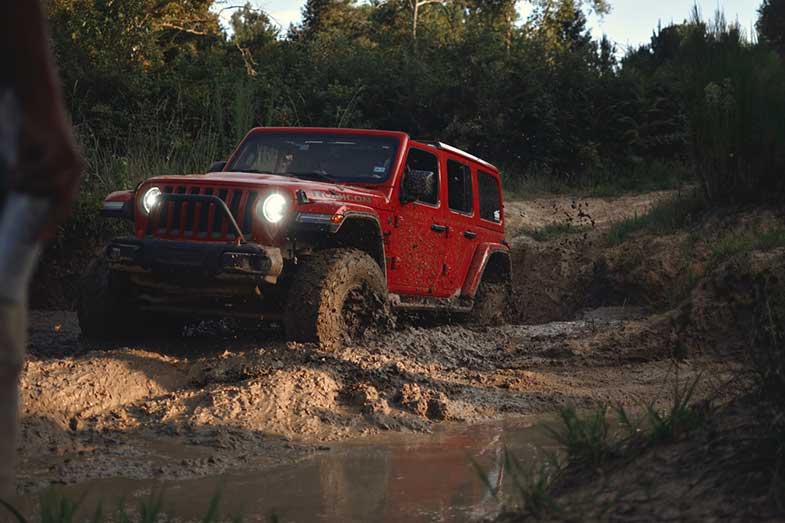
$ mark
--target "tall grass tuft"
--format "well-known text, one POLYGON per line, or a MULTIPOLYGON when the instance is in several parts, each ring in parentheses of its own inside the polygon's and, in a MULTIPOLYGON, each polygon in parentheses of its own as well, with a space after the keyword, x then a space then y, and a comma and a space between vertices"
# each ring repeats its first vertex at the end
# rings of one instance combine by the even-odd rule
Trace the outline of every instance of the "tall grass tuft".
POLYGON ((699 408, 693 404, 695 390, 702 376, 698 375, 693 380, 683 383, 675 382, 673 388, 669 403, 664 409, 657 408, 654 402, 646 404, 644 410, 644 418, 648 427, 647 441, 651 445, 676 442, 680 437, 701 426, 709 415, 710 404, 706 404, 704 408, 699 408))
POLYGON ((561 425, 557 428, 547 428, 553 439, 563 447, 571 464, 590 467, 599 467, 615 454, 615 444, 612 437, 607 416, 609 406, 602 404, 584 416, 579 416, 574 407, 569 406, 561 409, 560 414, 561 425))
MULTIPOLYGON (((113 517, 106 517, 103 502, 99 502, 93 511, 90 518, 83 515, 84 496, 74 499, 51 488, 39 498, 40 518, 40 523, 74 523, 79 522, 102 523, 106 521, 111 521, 119 523, 161 523, 165 521, 173 521, 171 514, 165 517, 163 512, 164 496, 162 491, 152 491, 149 496, 140 503, 135 513, 129 513, 121 500, 113 517)), ((211 497, 207 511, 200 521, 204 523, 215 523, 227 520, 220 515, 220 493, 211 497)), ((0 510, 4 510, 11 515, 16 523, 29 523, 27 519, 14 507, 6 501, 0 500, 0 510)), ((267 519, 272 523, 278 522, 278 516, 274 513, 267 519)), ((240 523, 242 518, 236 517, 229 520, 235 523, 240 523)))
POLYGON ((508 472, 515 493, 525 512, 538 519, 549 513, 557 513, 559 509, 558 503, 550 491, 553 484, 557 468, 546 462, 542 462, 529 468, 524 467, 517 458, 505 449, 505 468, 508 472))
MULTIPOLYGON (((547 514, 554 514, 559 512, 559 506, 551 491, 557 474, 561 467, 555 457, 551 456, 547 459, 527 466, 523 465, 506 447, 504 453, 503 468, 510 486, 511 504, 509 508, 521 513, 540 519, 547 514)), ((471 461, 488 491, 496 497, 500 496, 500 485, 494 485, 489 478, 488 475, 476 461, 471 461)))

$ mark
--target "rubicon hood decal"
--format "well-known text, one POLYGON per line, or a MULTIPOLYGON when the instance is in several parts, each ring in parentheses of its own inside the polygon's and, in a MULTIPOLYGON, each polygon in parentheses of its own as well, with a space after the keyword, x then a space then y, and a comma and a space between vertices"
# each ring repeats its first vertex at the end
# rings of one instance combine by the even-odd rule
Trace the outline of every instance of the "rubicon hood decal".
POLYGON ((317 190, 313 191, 307 191, 306 193, 309 198, 315 200, 345 201, 361 203, 371 203, 373 199, 369 196, 360 194, 346 193, 334 191, 326 191, 317 190))

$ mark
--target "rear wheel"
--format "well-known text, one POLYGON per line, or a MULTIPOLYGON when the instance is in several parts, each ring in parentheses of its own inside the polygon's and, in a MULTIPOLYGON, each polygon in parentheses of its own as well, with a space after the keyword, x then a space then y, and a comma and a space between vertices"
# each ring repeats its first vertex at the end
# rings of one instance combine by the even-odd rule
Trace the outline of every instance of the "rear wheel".
POLYGON ((386 283, 381 268, 367 253, 356 249, 330 249, 316 253, 303 263, 295 275, 289 291, 284 319, 287 336, 294 341, 305 342, 316 342, 327 348, 333 348, 342 343, 351 342, 363 337, 370 328, 385 326, 390 318, 386 283))
POLYGON ((82 335, 88 338, 99 339, 106 339, 118 337, 134 337, 150 335, 180 335, 184 324, 183 319, 141 311, 134 302, 135 295, 126 275, 111 271, 107 261, 103 256, 99 256, 89 264, 82 278, 77 305, 77 314, 82 335))
POLYGON ((470 317, 471 323, 485 326, 505 324, 511 316, 511 309, 512 303, 510 282, 494 281, 482 281, 477 291, 470 317))

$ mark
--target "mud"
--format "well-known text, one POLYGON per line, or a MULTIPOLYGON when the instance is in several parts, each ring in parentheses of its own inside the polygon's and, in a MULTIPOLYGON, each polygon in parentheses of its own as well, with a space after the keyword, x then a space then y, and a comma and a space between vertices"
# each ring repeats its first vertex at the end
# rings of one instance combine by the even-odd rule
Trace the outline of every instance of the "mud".
POLYGON ((719 386, 731 370, 728 361, 712 352, 677 352, 673 314, 654 314, 643 304, 581 309, 580 290, 569 288, 595 266, 594 241, 604 225, 628 213, 635 213, 666 195, 658 193, 618 206, 587 199, 577 206, 569 199, 508 203, 527 216, 525 224, 511 219, 507 234, 513 239, 515 271, 529 277, 516 280, 517 301, 520 324, 477 329, 455 324, 423 326, 402 324, 397 330, 373 340, 326 352, 315 346, 284 342, 278 330, 258 327, 239 329, 223 324, 194 324, 180 338, 93 344, 81 340, 75 314, 62 311, 32 311, 31 342, 22 384, 23 412, 19 493, 35 492, 53 483, 73 484, 103 478, 179 480, 247 470, 262 470, 327 453, 335 442, 387 432, 427 433, 446 422, 472 423, 549 412, 566 403, 588 408, 597 400, 634 405, 657 398, 674 373, 711 376, 705 387, 719 386), (566 245, 560 240, 536 247, 517 227, 546 224, 532 209, 554 207, 590 214, 596 228, 579 243, 566 245))
MULTIPOLYGON (((276 514, 281 521, 357 522, 376 521, 423 523, 438 521, 470 521, 498 511, 498 503, 485 486, 473 463, 477 464, 503 495, 514 495, 512 486, 505 479, 504 449, 508 449, 526 464, 534 464, 541 456, 540 446, 550 443, 540 416, 472 425, 447 423, 439 425, 432 433, 388 433, 355 441, 332 444, 329 452, 322 452, 310 459, 264 471, 237 471, 214 477, 167 481, 116 479, 95 481, 58 489, 72 499, 84 499, 78 519, 91 517, 90 508, 103 501, 108 512, 118 499, 127 499, 126 509, 132 509, 132 500, 150 498, 150 492, 165 490, 163 509, 165 513, 177 515, 177 521, 202 521, 216 492, 223 492, 219 511, 229 517, 242 515, 242 521, 270 521, 269 514, 276 514)), ((20 506, 25 513, 35 511, 35 499, 28 499, 20 506)))
MULTIPOLYGON (((611 224, 631 217, 643 215, 656 204, 676 196, 675 191, 660 191, 638 195, 628 195, 612 198, 577 198, 562 196, 525 201, 514 201, 505 203, 505 214, 507 233, 511 243, 516 303, 514 318, 519 323, 544 323, 574 318, 586 309, 629 304, 628 289, 614 282, 605 281, 609 273, 603 262, 604 236, 611 224), (546 226, 569 226, 574 232, 545 242, 536 240, 532 234, 546 226)), ((631 304, 639 304, 641 300, 634 300, 631 304)))
POLYGON ((527 200, 505 202, 505 220, 508 234, 513 241, 522 236, 528 231, 539 229, 548 225, 569 223, 573 225, 602 229, 613 223, 630 217, 643 215, 656 204, 674 196, 677 191, 658 191, 642 194, 632 194, 615 197, 584 197, 556 196, 527 200))
MULTIPOLYGON (((51 483, 73 483, 108 477, 179 479, 219 474, 230 470, 259 469, 291 462, 328 450, 330 442, 387 431, 428 432, 443 421, 470 423, 510 416, 549 412, 566 403, 587 407, 597 400, 634 404, 652 396, 674 371, 668 349, 653 342, 662 336, 651 319, 625 319, 625 314, 613 309, 607 319, 597 313, 589 319, 536 326, 505 326, 475 331, 458 325, 427 328, 407 327, 390 339, 324 353, 315 346, 289 344, 267 332, 263 338, 250 331, 233 340, 210 332, 175 340, 154 340, 139 346, 92 347, 79 341, 77 321, 72 313, 33 313, 33 346, 54 348, 53 354, 36 348, 29 358, 22 383, 24 406, 21 475, 22 492, 35 491, 51 483)), ((722 376, 725 364, 699 357, 681 363, 682 373, 706 372, 722 376)))

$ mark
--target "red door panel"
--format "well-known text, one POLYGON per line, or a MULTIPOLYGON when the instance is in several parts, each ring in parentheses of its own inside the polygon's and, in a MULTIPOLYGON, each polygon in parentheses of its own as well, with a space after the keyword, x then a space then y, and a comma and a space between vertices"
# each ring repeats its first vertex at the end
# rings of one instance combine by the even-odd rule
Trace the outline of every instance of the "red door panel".
POLYGON ((432 171, 437 175, 437 183, 433 194, 424 200, 400 204, 394 212, 392 232, 390 236, 390 247, 389 252, 394 253, 392 260, 388 260, 390 267, 390 289, 392 293, 428 296, 443 296, 438 285, 443 271, 443 264, 446 248, 447 233, 442 229, 440 189, 442 184, 438 157, 438 153, 412 147, 407 154, 405 169, 412 169, 432 171))
POLYGON ((443 167, 446 175, 442 199, 447 204, 442 206, 443 219, 450 228, 450 232, 447 238, 444 273, 441 282, 442 295, 451 296, 459 295, 467 275, 468 270, 482 232, 476 225, 477 206, 476 199, 476 184, 470 164, 465 160, 447 154, 443 167))

